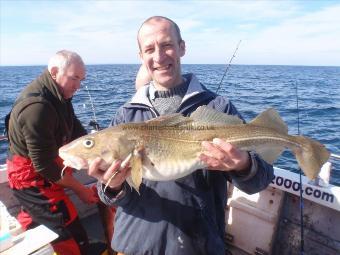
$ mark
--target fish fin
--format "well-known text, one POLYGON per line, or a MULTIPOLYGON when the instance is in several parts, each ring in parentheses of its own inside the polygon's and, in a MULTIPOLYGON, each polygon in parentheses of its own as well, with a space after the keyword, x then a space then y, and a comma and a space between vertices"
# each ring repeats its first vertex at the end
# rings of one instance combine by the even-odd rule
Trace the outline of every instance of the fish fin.
POLYGON ((252 120, 249 124, 262 127, 270 128, 280 133, 287 134, 288 134, 288 128, 284 121, 282 119, 279 114, 274 108, 270 108, 260 114, 252 120))
POLYGON ((162 157, 151 152, 147 156, 143 157, 143 177, 149 180, 156 181, 165 181, 177 179, 187 175, 198 169, 201 169, 207 165, 198 159, 199 151, 192 150, 188 153, 177 148, 180 146, 171 146, 173 149, 166 154, 168 155, 163 155, 162 157))
POLYGON ((194 120, 196 124, 220 125, 234 125, 243 124, 243 121, 238 117, 234 115, 229 115, 215 110, 207 106, 199 106, 190 116, 190 118, 194 120))
POLYGON ((255 149, 256 153, 264 160, 268 163, 272 165, 282 153, 285 149, 285 148, 281 146, 276 146, 272 145, 268 146, 262 145, 255 149))
POLYGON ((133 154, 130 161, 131 173, 131 184, 134 189, 139 193, 139 188, 142 182, 142 156, 141 152, 137 149, 136 148, 133 152, 133 154))
POLYGON ((318 175, 320 171, 323 164, 327 162, 330 156, 329 152, 324 145, 314 140, 301 136, 297 136, 292 138, 302 146, 293 150, 300 167, 306 176, 310 179, 315 179, 318 175))
POLYGON ((192 119, 185 117, 179 113, 174 113, 176 114, 173 114, 162 116, 149 120, 145 122, 146 125, 155 126, 153 125, 162 126, 180 126, 185 125, 192 122, 192 119))
POLYGON ((131 192, 132 190, 134 187, 133 188, 134 185, 132 181, 131 175, 127 177, 126 180, 131 189, 131 192))

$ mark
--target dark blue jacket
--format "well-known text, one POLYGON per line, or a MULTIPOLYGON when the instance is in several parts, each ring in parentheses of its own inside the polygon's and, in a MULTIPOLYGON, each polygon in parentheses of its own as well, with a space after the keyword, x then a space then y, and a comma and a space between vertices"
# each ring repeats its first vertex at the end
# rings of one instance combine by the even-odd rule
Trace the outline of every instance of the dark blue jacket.
MULTIPOLYGON (((255 156, 255 170, 251 176, 238 176, 237 174, 218 171, 198 170, 187 176, 173 181, 156 182, 144 179, 140 187, 140 194, 130 188, 128 184, 124 184, 123 191, 117 196, 107 190, 104 194, 102 185, 98 185, 100 197, 105 204, 118 206, 115 222, 114 236, 112 242, 113 249, 128 255, 142 254, 155 255, 167 254, 172 255, 205 255, 210 254, 214 255, 225 254, 224 236, 225 232, 225 208, 227 200, 227 180, 232 180, 233 184, 247 193, 256 193, 266 188, 273 178, 273 168, 257 156, 255 156)), ((195 110, 198 106, 207 105, 222 112, 229 114, 241 116, 229 100, 210 91, 200 84, 194 75, 190 74, 185 76, 190 82, 187 93, 184 98, 178 111, 186 116, 195 110)), ((111 124, 115 125, 122 123, 146 121, 159 115, 148 100, 148 85, 139 89, 131 101, 120 108, 111 124)))

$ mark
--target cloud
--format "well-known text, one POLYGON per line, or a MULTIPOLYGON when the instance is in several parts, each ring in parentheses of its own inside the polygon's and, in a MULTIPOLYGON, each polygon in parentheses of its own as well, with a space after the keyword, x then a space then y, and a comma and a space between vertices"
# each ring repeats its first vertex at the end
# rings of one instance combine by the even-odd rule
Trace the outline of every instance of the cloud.
POLYGON ((243 39, 235 63, 246 64, 311 64, 340 65, 334 53, 339 53, 336 43, 340 41, 339 22, 340 5, 334 3, 317 6, 307 11, 302 2, 296 1, 194 1, 126 1, 9 1, 2 5, 1 15, 0 64, 5 65, 28 64, 45 64, 50 55, 60 49, 67 48, 79 52, 88 64, 111 63, 139 63, 136 35, 140 25, 148 16, 159 15, 166 16, 176 21, 181 28, 183 37, 187 44, 187 53, 183 60, 184 63, 225 63, 230 57, 240 39, 243 39))
POLYGON ((267 62, 272 63, 279 60, 279 63, 287 64, 332 65, 340 65, 339 57, 340 27, 340 5, 321 10, 313 13, 300 16, 283 22, 278 25, 267 28, 255 36, 249 38, 248 53, 255 52, 259 60, 265 57, 267 62), (268 60, 272 55, 272 61, 268 60))

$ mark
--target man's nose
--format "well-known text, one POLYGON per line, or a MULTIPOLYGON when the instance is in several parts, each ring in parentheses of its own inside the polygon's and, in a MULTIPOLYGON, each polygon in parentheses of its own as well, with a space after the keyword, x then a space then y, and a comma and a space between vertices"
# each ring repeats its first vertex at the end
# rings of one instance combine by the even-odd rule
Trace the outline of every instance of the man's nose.
POLYGON ((165 56, 165 52, 162 49, 158 48, 154 51, 154 55, 153 58, 155 62, 160 63, 164 60, 165 56))

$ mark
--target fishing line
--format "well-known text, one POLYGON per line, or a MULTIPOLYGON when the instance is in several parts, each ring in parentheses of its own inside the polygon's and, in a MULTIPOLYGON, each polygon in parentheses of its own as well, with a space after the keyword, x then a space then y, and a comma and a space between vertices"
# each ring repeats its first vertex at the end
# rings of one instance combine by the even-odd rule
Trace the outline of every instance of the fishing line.
POLYGON ((130 160, 132 156, 132 153, 130 153, 122 162, 119 169, 114 172, 110 177, 105 185, 104 189, 103 191, 105 192, 107 188, 109 185, 109 184, 117 174, 121 172, 121 169, 125 168, 130 160))
POLYGON ((103 191, 105 192, 107 188, 109 185, 109 184, 117 174, 121 172, 120 169, 122 168, 120 168, 114 172, 110 177, 105 185, 105 186, 103 191))
POLYGON ((86 84, 85 87, 88 95, 91 106, 92 111, 93 115, 93 120, 90 121, 89 125, 93 127, 96 131, 99 131, 99 125, 97 121, 95 108, 94 105, 90 92, 86 84))
MULTIPOLYGON (((300 248, 300 254, 303 255, 304 253, 304 231, 303 212, 304 206, 303 199, 302 180, 302 171, 300 167, 299 168, 299 173, 300 191, 300 233, 300 241, 301 239, 300 248)), ((299 108, 298 89, 298 85, 296 81, 295 82, 295 87, 296 99, 297 115, 298 133, 299 136, 300 134, 300 125, 299 108)))
POLYGON ((62 170, 61 173, 61 178, 63 178, 65 169, 68 167, 65 165, 62 170))
POLYGON ((217 89, 215 93, 217 94, 225 77, 231 65, 232 60, 236 57, 236 53, 238 49, 241 42, 241 40, 240 40, 237 45, 235 50, 231 58, 230 59, 228 64, 222 77, 217 89))

